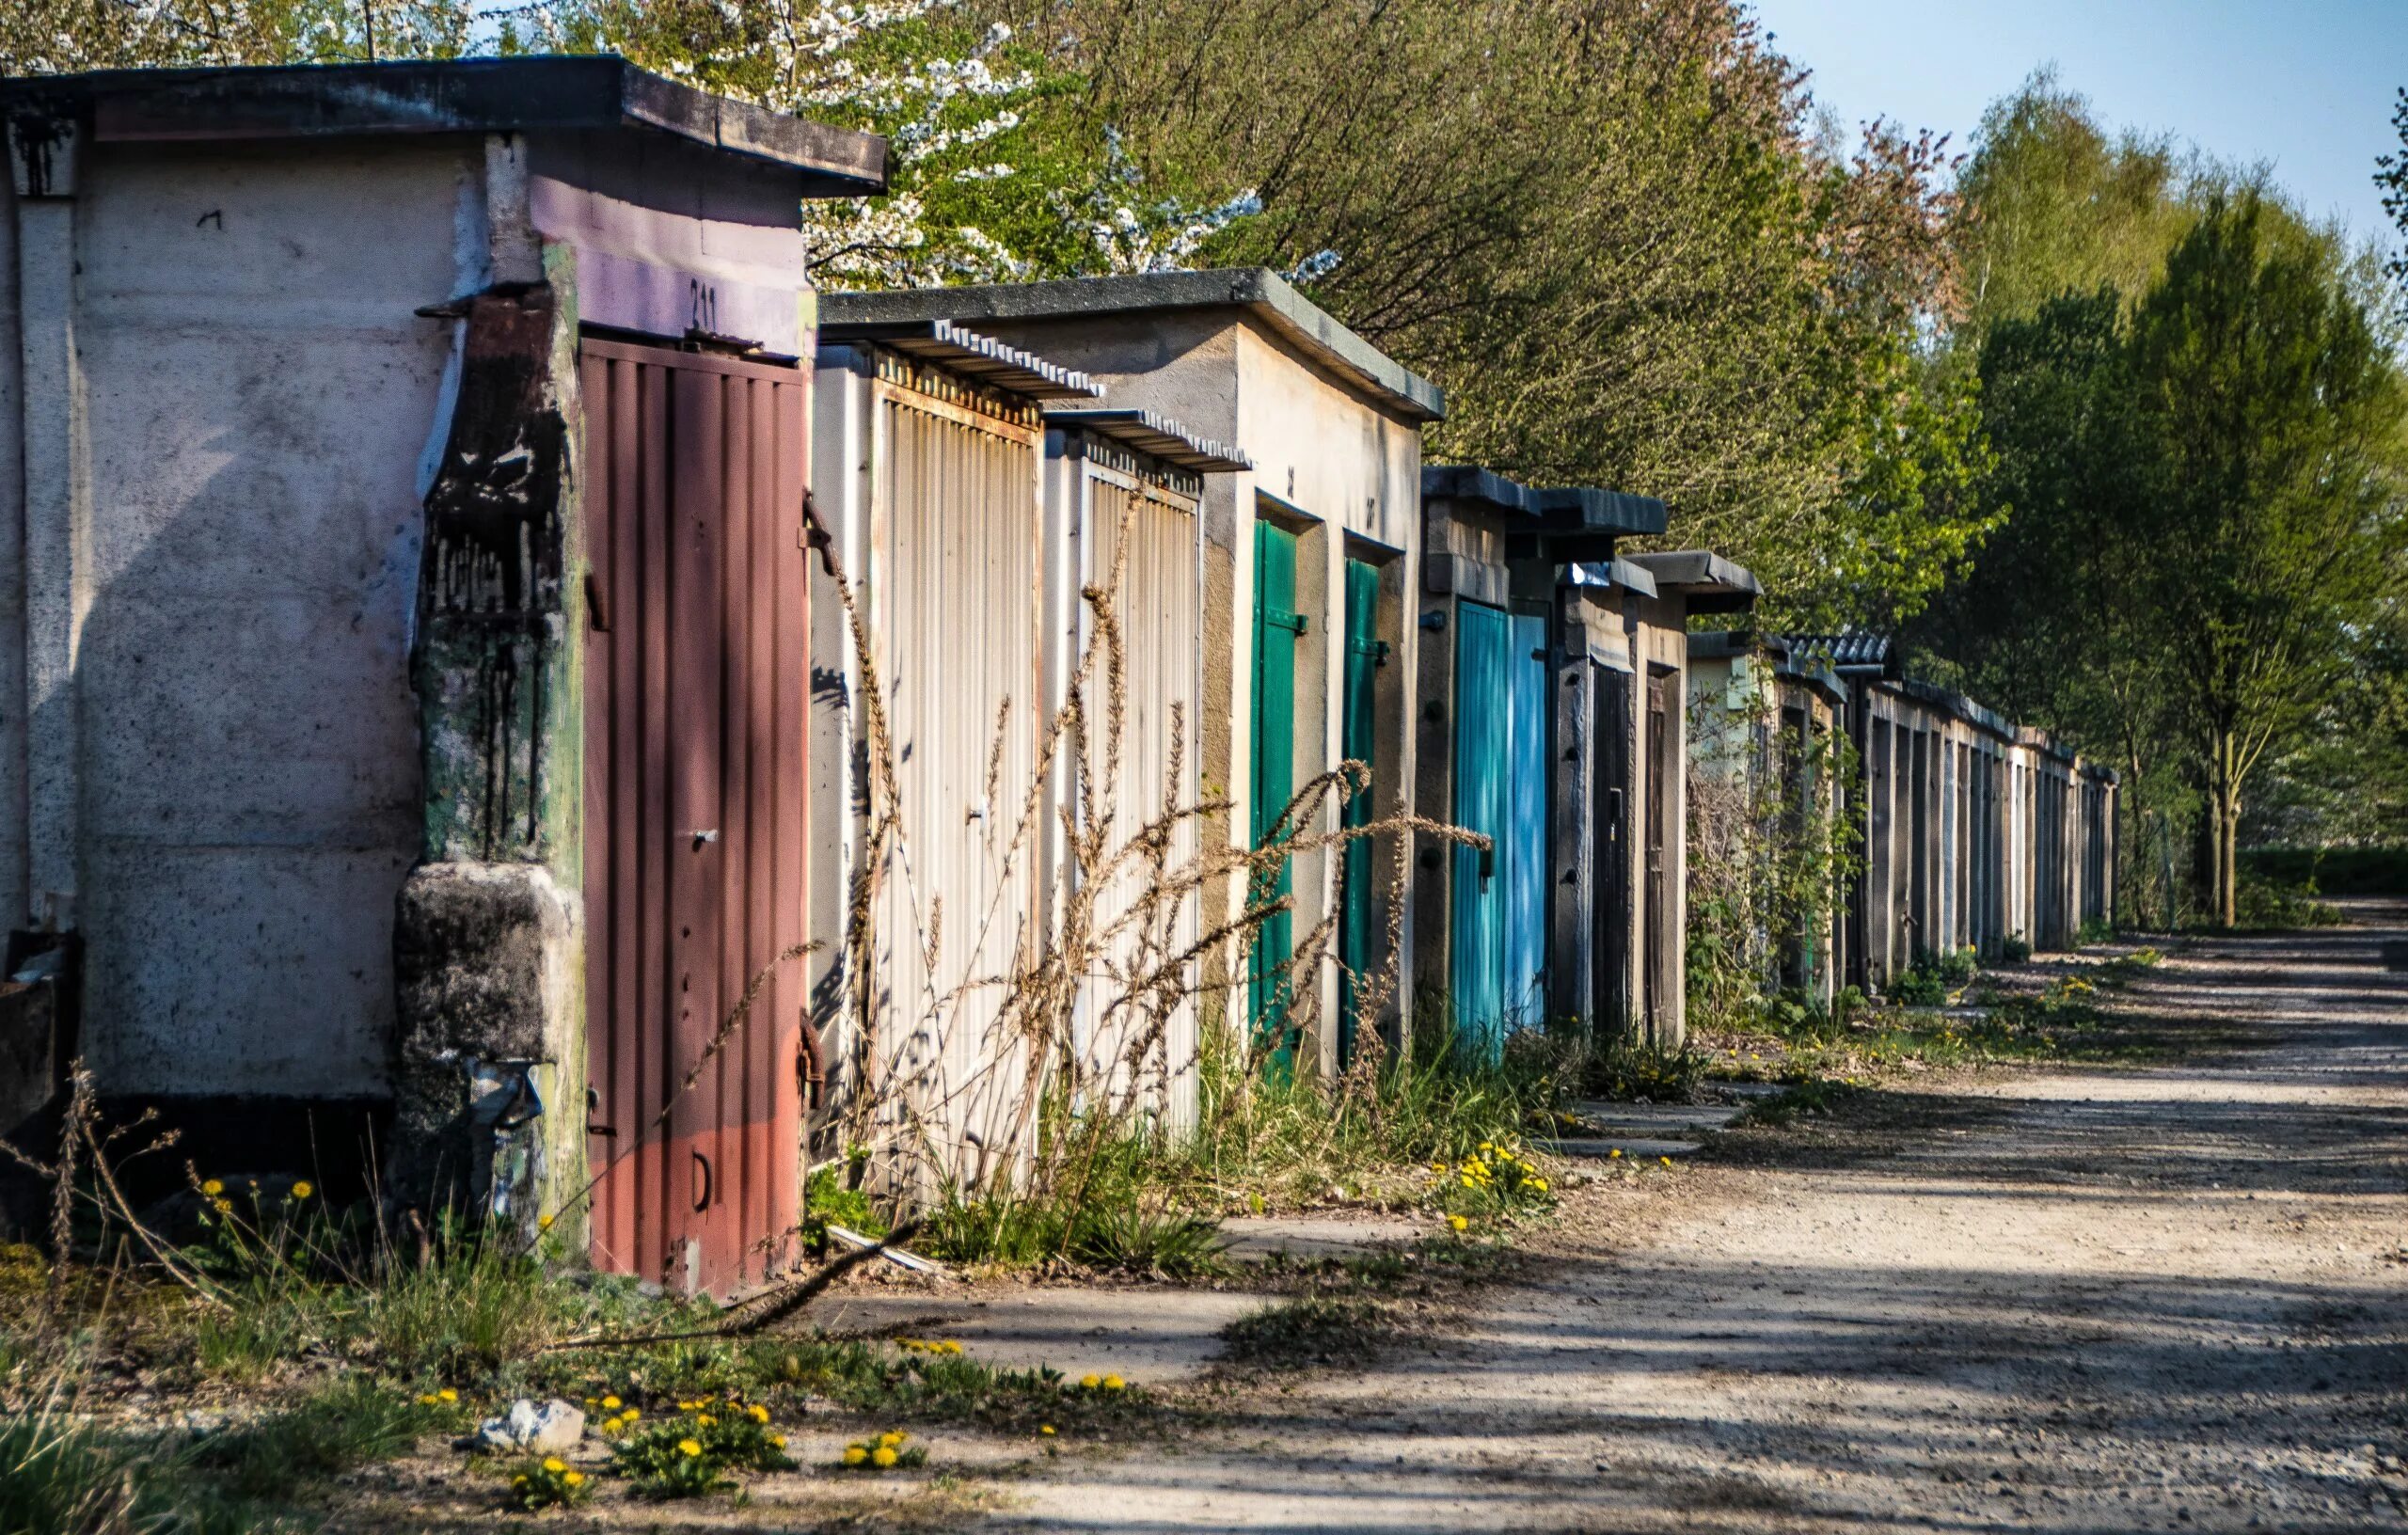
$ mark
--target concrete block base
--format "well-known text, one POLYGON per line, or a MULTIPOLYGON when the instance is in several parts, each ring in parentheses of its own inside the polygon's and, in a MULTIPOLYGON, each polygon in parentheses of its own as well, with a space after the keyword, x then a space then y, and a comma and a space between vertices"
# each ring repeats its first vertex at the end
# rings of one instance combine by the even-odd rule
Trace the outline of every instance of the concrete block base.
POLYGON ((399 898, 394 940, 399 1022, 390 1195, 401 1205, 434 1214, 446 1210, 538 1241, 543 1215, 559 1216, 549 1233, 566 1253, 583 1250, 583 1212, 563 1209, 585 1182, 581 905, 537 863, 438 862, 423 865, 409 875, 399 898))

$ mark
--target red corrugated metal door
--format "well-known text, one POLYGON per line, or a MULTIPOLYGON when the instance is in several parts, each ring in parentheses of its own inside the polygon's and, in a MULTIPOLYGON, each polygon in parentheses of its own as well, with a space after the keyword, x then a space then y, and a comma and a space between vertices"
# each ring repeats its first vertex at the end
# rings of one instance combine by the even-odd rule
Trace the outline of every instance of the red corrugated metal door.
POLYGON ((808 629, 800 519, 807 455, 808 376, 797 370, 589 339, 580 351, 586 434, 582 468, 591 607, 585 673, 587 998, 594 1192, 593 1258, 598 1266, 721 1293, 759 1283, 787 1261, 800 1193, 800 969, 780 963, 741 1023, 714 1055, 712 1042, 752 978, 802 939, 808 629))

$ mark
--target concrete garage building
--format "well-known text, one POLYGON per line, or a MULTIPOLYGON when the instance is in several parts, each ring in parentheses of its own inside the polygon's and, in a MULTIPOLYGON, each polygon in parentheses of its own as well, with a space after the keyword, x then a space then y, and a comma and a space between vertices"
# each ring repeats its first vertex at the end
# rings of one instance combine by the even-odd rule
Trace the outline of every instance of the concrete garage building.
POLYGON ((1654 591, 1652 580, 1611 558, 1616 539, 1664 530, 1662 502, 1589 487, 1529 488, 1483 467, 1432 466, 1424 470, 1424 532, 1417 799, 1425 815, 1481 833, 1486 848, 1426 838, 1416 862, 1416 988, 1424 997, 1444 997, 1458 1046, 1475 1058, 1495 1058, 1508 1031, 1591 1020, 1590 977, 1627 957, 1627 937, 1599 916, 1595 895, 1624 847, 1619 825, 1634 782, 1631 754, 1598 736, 1598 718, 1621 722, 1632 713, 1613 680, 1627 672, 1629 649, 1618 594, 1609 624, 1589 609, 1608 592, 1654 591))
POLYGON ((389 1178, 427 1197, 449 1185, 519 1223, 583 1179, 589 1121, 631 1234, 603 1260, 699 1286, 740 1280, 793 1203, 776 1128, 791 1116, 800 994, 779 981, 756 1041, 709 1066, 720 1080, 651 1134, 681 1067, 759 963, 801 933, 801 772, 782 734, 800 727, 801 549, 809 342, 799 199, 880 190, 885 144, 711 97, 607 58, 532 58, 325 68, 130 71, 0 85, 14 175, 0 237, 0 691, 21 704, 0 709, 0 900, 29 931, 81 941, 83 1051, 110 1099, 165 1102, 198 1154, 258 1166, 356 1155, 356 1123, 399 1119, 389 1178))
MULTIPOLYGON (((1200 520, 1203 542, 1201 784, 1240 809, 1217 834, 1248 847, 1268 838, 1291 796, 1351 757, 1371 767, 1370 814, 1385 815, 1408 806, 1414 768, 1415 583, 1419 537, 1421 428, 1443 415, 1440 391, 1359 339, 1268 270, 1137 275, 1072 281, 829 295, 820 312, 830 325, 952 323, 1089 376, 1113 406, 1150 410, 1222 445, 1250 467, 1206 478, 1200 520)), ((1385 965, 1390 848, 1370 847, 1349 860, 1320 849, 1290 859, 1280 878, 1295 908, 1268 926, 1256 967, 1235 1000, 1268 1046, 1334 1070, 1345 1053, 1353 1013, 1347 973, 1385 965), (1300 996, 1284 992, 1288 953, 1325 930, 1340 962, 1310 965, 1296 979, 1300 996)), ((1396 996, 1372 1022, 1393 1039, 1405 1024, 1411 999, 1396 996)), ((1313 831, 1336 831, 1340 811, 1325 800, 1313 831)))

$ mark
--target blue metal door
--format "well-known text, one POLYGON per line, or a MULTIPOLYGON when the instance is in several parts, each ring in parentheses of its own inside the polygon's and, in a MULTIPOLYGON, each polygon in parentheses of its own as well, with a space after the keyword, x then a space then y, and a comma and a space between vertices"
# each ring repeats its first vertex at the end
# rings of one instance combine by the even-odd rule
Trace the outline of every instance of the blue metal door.
POLYGON ((1493 1061, 1500 1054, 1506 986, 1504 935, 1510 680, 1511 624, 1504 610, 1465 601, 1457 608, 1453 819, 1458 826, 1491 839, 1486 848, 1456 844, 1452 863, 1451 994, 1456 1048, 1465 1060, 1493 1061))
POLYGON ((1537 1027, 1545 1023, 1546 941, 1546 892, 1548 787, 1548 706, 1547 625, 1543 615, 1515 613, 1510 619, 1510 681, 1505 844, 1501 864, 1505 882, 1502 1018, 1507 1028, 1537 1027))

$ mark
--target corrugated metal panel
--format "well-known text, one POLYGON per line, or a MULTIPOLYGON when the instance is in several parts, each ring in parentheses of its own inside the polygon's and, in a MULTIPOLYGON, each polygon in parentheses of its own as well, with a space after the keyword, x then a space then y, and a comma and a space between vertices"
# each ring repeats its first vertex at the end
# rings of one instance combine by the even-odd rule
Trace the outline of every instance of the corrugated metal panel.
POLYGON ((594 1258, 598 1266, 720 1292, 757 1284, 784 1263, 800 1189, 800 969, 780 965, 738 1030, 715 1055, 711 1043, 751 979, 803 937, 805 743, 808 655, 803 560, 797 537, 807 450, 808 378, 793 370, 592 340, 582 348, 590 612, 585 690, 587 1009, 594 1135, 594 1258), (699 1064, 703 1072, 689 1092, 678 1087, 699 1064))
MULTIPOLYGON (((1133 845, 1149 827, 1198 803, 1197 737, 1201 687, 1198 531, 1194 499, 1085 461, 1082 469, 1085 491, 1083 582, 1105 593, 1122 639, 1117 772, 1111 770, 1102 736, 1086 753, 1092 799, 1077 806, 1083 830, 1111 817, 1103 842, 1108 858, 1133 845)), ((1084 1049, 1098 1074, 1117 1093, 1135 1089, 1150 1103, 1182 1120, 1190 1114, 1195 1091, 1197 1027, 1192 974, 1178 986, 1179 1000, 1168 1008, 1144 1005, 1139 976, 1193 947, 1199 931, 1196 896, 1140 911, 1142 893, 1155 878, 1155 866, 1141 858, 1123 861, 1092 900, 1095 929, 1115 934, 1083 1000, 1084 1049)), ((1176 816, 1159 867, 1173 870, 1191 864, 1198 849, 1198 827, 1193 815, 1176 816)), ((1107 728, 1110 685, 1100 651, 1095 657, 1087 709, 1099 728, 1107 728)), ((1085 643, 1097 646, 1094 610, 1083 603, 1085 643)))
POLYGON ((1459 844, 1452 853, 1453 908, 1450 963, 1456 1048, 1470 1058, 1494 1061, 1500 1052, 1508 989, 1505 969, 1505 900, 1512 829, 1508 826, 1511 703, 1511 621, 1501 609, 1465 601, 1456 609, 1457 657, 1454 697, 1455 825, 1490 839, 1485 849, 1459 844))
POLYGON ((1550 698, 1546 621, 1541 614, 1514 613, 1511 618, 1509 670, 1511 691, 1508 752, 1507 839, 1504 849, 1505 908, 1503 1017, 1510 1028, 1533 1028, 1545 1024, 1547 905, 1547 821, 1550 781, 1546 717, 1550 698))
POLYGON ((1007 1034, 1006 987, 1033 941, 1040 809, 1033 797, 1039 720, 1039 435, 1031 412, 988 414, 966 393, 944 400, 890 375, 878 383, 871 593, 879 667, 892 734, 902 831, 882 854, 873 1006, 879 1116, 937 1154, 941 1171, 976 1178, 994 1157, 1014 1155, 1025 1042, 1007 1034))

